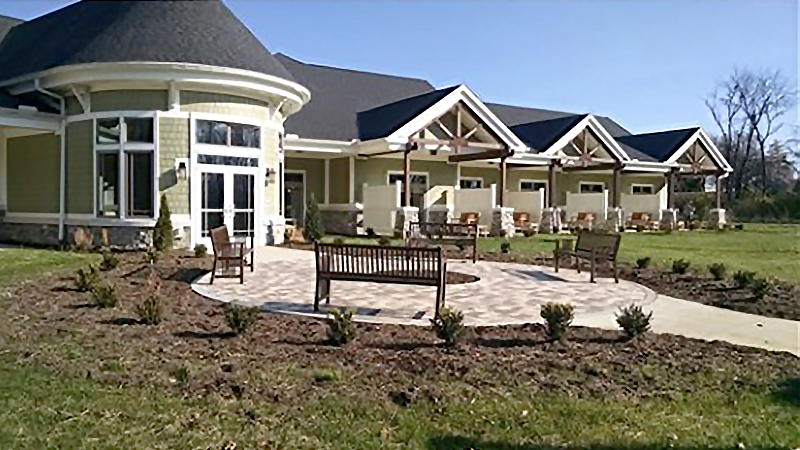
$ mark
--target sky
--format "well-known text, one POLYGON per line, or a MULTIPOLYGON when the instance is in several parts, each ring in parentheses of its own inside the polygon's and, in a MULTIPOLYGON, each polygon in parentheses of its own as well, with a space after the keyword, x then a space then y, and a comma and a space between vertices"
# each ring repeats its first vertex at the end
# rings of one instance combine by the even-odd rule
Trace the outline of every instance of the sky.
MULTIPOLYGON (((703 102, 716 85, 736 68, 779 70, 796 87, 798 78, 798 29, 800 0, 673 0, 451 1, 282 1, 226 0, 227 4, 272 52, 282 52, 304 62, 428 79, 436 88, 465 83, 484 101, 609 116, 636 133, 699 125, 714 133, 717 129, 703 102)), ((29 20, 71 2, 65 1, 35 0, 0 0, 0 14, 29 20)), ((788 137, 790 126, 799 122, 796 109, 786 118, 787 126, 781 137, 788 137)))

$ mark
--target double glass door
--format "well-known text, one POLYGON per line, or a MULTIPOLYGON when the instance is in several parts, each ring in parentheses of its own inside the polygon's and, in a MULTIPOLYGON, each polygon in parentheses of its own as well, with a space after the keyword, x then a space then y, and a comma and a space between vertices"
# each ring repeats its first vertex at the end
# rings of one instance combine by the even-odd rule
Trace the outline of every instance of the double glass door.
POLYGON ((210 246, 210 230, 225 225, 233 238, 250 238, 254 236, 256 231, 255 218, 255 187, 256 171, 252 169, 244 169, 240 167, 212 166, 205 166, 200 168, 200 221, 201 241, 210 246))

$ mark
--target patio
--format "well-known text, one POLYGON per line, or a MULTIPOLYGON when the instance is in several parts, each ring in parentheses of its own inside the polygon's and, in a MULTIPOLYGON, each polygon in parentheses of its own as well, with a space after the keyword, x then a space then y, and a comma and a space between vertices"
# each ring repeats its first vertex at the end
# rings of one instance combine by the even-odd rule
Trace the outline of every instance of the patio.
MULTIPOLYGON (((463 312, 468 325, 484 326, 540 322, 540 305, 548 301, 569 302, 575 305, 577 314, 584 317, 599 314, 604 316, 611 315, 622 306, 632 304, 647 305, 655 300, 657 294, 642 286, 622 279, 618 285, 611 279, 599 279, 597 284, 590 284, 587 272, 579 274, 573 270, 562 270, 556 275, 551 268, 520 264, 480 261, 476 263, 450 260, 447 270, 477 276, 479 280, 471 283, 447 285, 446 304, 463 312)), ((233 279, 220 279, 210 286, 208 274, 193 282, 193 290, 201 295, 224 302, 234 301, 254 305, 261 305, 263 310, 291 314, 314 315, 313 306, 315 270, 313 252, 264 247, 258 250, 256 273, 246 273, 244 285, 233 279)), ((434 312, 435 288, 385 284, 346 282, 333 282, 331 306, 355 307, 357 320, 371 322, 427 325, 434 312)))

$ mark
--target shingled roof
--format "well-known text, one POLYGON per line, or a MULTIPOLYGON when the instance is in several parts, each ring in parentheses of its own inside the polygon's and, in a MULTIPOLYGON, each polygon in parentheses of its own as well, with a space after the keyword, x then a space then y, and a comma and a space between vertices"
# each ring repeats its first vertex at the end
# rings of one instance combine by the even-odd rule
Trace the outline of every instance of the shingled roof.
POLYGON ((247 70, 291 80, 292 76, 220 0, 186 1, 163 1, 82 1, 27 22, 13 26, 0 44, 0 81, 61 66, 89 63, 116 62, 172 62, 201 64, 247 70))
POLYGON ((370 110, 405 99, 434 91, 434 87, 425 80, 345 69, 304 63, 280 53, 275 56, 292 74, 299 83, 311 91, 311 101, 298 112, 287 119, 285 126, 286 132, 290 134, 297 134, 305 138, 347 141, 360 138, 357 121, 358 113, 370 110))
POLYGON ((23 20, 18 19, 2 15, 0 15, 0 42, 2 42, 4 38, 11 29, 16 26, 24 22, 23 20))
POLYGON ((664 162, 694 134, 699 128, 694 126, 693 128, 673 130, 658 132, 633 135, 618 137, 617 141, 646 155, 653 160, 660 162, 664 162))
POLYGON ((357 113, 357 126, 360 140, 369 140, 389 136, 412 119, 435 104, 459 87, 452 86, 401 100, 363 112, 357 113))

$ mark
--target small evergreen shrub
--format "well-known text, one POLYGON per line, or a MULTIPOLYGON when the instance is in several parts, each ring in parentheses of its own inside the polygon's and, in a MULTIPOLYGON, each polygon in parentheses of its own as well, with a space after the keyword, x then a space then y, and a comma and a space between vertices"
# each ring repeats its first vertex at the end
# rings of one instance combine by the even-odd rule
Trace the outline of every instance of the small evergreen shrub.
POLYGON ((194 251, 194 256, 197 258, 203 258, 207 256, 208 252, 208 251, 207 247, 203 244, 199 244, 195 246, 194 251))
POLYGON ((160 251, 159 251, 154 247, 152 246, 147 249, 146 256, 146 260, 149 264, 153 264, 157 263, 160 259, 162 255, 160 251))
POLYGON ((116 268, 119 264, 119 260, 118 256, 108 249, 104 249, 102 252, 102 261, 100 267, 101 270, 106 271, 112 270, 116 268))
POLYGON ((554 340, 558 340, 564 337, 568 329, 574 318, 574 306, 566 303, 559 303, 549 302, 542 306, 540 315, 546 322, 548 337, 554 340))
POLYGON ((163 306, 161 297, 157 295, 151 295, 146 298, 136 307, 136 311, 142 324, 151 325, 157 325, 163 320, 163 306))
POLYGON ((165 194, 162 194, 160 201, 159 216, 153 231, 153 246, 160 252, 171 250, 173 246, 174 235, 173 226, 171 220, 171 215, 168 203, 165 194))
POLYGON ((651 262, 651 258, 649 257, 639 257, 641 258, 637 258, 636 263, 637 268, 642 270, 648 268, 651 262))
POLYGON ((391 239, 390 237, 381 235, 383 236, 379 236, 378 240, 378 244, 381 246, 390 246, 391 244, 391 239))
POLYGON ((321 212, 317 201, 313 193, 311 193, 306 210, 304 229, 304 235, 311 243, 315 243, 321 240, 322 237, 325 233, 324 225, 321 212))
POLYGON ((100 282, 100 277, 98 268, 95 266, 89 266, 86 270, 82 269, 78 270, 75 281, 77 292, 91 292, 100 282))
POLYGON ((686 274, 690 266, 689 262, 683 259, 679 259, 672 262, 672 272, 676 274, 680 274, 681 275, 686 274))
POLYGON ((722 263, 716 263, 709 265, 708 269, 711 274, 715 280, 719 281, 724 279, 726 274, 726 266, 722 263))
POLYGON ((116 306, 117 300, 116 290, 113 285, 107 284, 102 284, 95 287, 92 291, 92 304, 99 308, 112 308, 116 306))
POLYGON ((752 290, 753 296, 755 300, 760 301, 765 297, 769 290, 771 286, 770 282, 764 278, 755 278, 752 283, 752 290))
POLYGON ((250 307, 233 303, 227 303, 224 308, 226 323, 235 335, 245 334, 252 328, 259 316, 261 311, 260 307, 250 307))
POLYGON ((632 338, 649 331, 653 312, 645 314, 641 306, 633 305, 621 308, 619 312, 616 316, 616 321, 622 330, 626 333, 628 337, 632 338))
POLYGON ((507 241, 505 241, 501 243, 500 248, 501 252, 504 253, 509 253, 511 249, 511 243, 507 241))
POLYGON ((336 237, 333 241, 333 243, 337 245, 341 245, 345 244, 345 243, 344 239, 340 237, 336 237))
POLYGON ((431 324, 437 337, 443 340, 446 346, 454 346, 459 342, 465 333, 466 329, 463 323, 464 318, 463 313, 455 309, 444 307, 440 310, 439 317, 431 319, 431 324))
POLYGON ((754 281, 755 277, 755 273, 750 271, 740 270, 734 273, 733 278, 738 288, 743 289, 748 287, 752 285, 754 281))
POLYGON ((352 318, 354 312, 353 309, 332 308, 330 312, 331 316, 328 320, 329 329, 328 336, 329 342, 334 345, 340 346, 352 342, 355 338, 355 325, 352 318))

